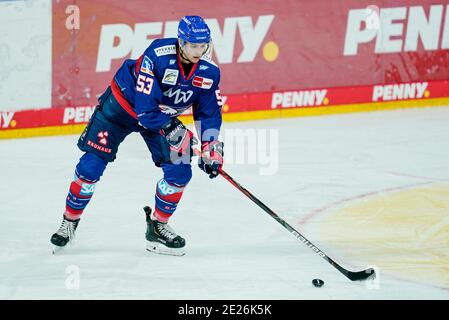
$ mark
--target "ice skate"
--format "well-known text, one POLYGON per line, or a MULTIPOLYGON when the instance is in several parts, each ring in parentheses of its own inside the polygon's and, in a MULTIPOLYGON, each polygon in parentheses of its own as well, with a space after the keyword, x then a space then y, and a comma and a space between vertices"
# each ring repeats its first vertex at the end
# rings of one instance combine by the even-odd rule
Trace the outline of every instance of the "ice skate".
POLYGON ((151 208, 145 206, 146 219, 147 225, 146 238, 147 242, 146 249, 151 252, 162 254, 179 256, 183 256, 185 253, 184 246, 185 248, 185 239, 178 235, 176 233, 167 223, 163 223, 158 221, 151 218, 151 208))
POLYGON ((72 242, 75 237, 75 231, 79 223, 80 219, 74 220, 69 219, 64 216, 62 223, 60 227, 57 232, 53 234, 50 240, 54 246, 53 250, 53 254, 54 254, 62 250, 67 244, 67 243, 72 242))

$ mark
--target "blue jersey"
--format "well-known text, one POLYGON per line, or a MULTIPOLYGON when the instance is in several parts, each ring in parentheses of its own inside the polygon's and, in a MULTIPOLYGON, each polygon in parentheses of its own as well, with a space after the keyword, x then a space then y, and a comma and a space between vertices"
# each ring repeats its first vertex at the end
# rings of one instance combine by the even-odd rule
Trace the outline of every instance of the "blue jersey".
POLYGON ((111 85, 114 95, 126 111, 139 121, 142 126, 152 131, 157 131, 173 117, 176 117, 192 106, 193 116, 202 141, 217 140, 222 121, 221 109, 222 103, 219 89, 220 75, 220 69, 210 60, 204 57, 197 63, 193 65, 189 74, 185 74, 181 62, 178 51, 178 38, 155 39, 138 60, 130 59, 126 60, 115 75, 111 85))

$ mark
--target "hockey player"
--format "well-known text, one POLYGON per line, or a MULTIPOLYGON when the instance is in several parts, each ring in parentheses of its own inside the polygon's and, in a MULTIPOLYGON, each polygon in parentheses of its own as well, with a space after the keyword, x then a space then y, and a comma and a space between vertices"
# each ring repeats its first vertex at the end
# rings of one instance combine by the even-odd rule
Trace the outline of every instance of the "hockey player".
POLYGON ((219 69, 205 54, 208 50, 211 42, 210 29, 200 16, 185 16, 180 20, 178 28, 178 38, 155 39, 137 60, 127 59, 118 70, 107 89, 99 99, 99 104, 78 141, 78 146, 84 153, 76 166, 74 178, 70 185, 62 223, 59 229, 51 238, 51 243, 58 247, 63 247, 73 239, 82 214, 93 195, 95 186, 100 179, 108 163, 115 160, 120 143, 132 132, 139 132, 150 151, 155 165, 163 170, 163 178, 157 182, 155 196, 155 208, 153 212, 147 210, 147 250, 167 254, 184 255, 185 239, 179 235, 168 225, 168 221, 175 211, 185 188, 192 177, 191 167, 192 147, 196 142, 192 132, 186 128, 177 117, 191 106, 198 135, 201 140, 201 155, 198 162, 199 167, 212 178, 216 177, 223 162, 223 144, 218 139, 222 121, 221 110, 222 103, 219 89, 220 75, 219 69))

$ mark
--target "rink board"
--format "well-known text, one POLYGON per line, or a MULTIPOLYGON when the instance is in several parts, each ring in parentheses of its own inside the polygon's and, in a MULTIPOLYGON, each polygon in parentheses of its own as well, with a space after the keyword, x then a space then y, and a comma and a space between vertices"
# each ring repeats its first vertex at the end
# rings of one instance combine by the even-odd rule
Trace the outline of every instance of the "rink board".
MULTIPOLYGON (((223 111, 225 121, 232 121, 354 112, 447 104, 449 97, 449 6, 444 0, 375 0, 366 5, 354 0, 331 3, 327 0, 307 1, 286 0, 280 5, 274 0, 254 3, 229 0, 191 13, 202 15, 210 27, 213 47, 211 58, 221 69, 220 90, 224 102, 223 111), (240 12, 234 13, 237 5, 240 12)), ((179 19, 193 8, 191 1, 181 2, 174 8, 169 0, 158 1, 158 10, 141 10, 149 5, 145 0, 126 2, 118 0, 89 1, 85 0, 49 0, 37 3, 7 2, 1 6, 0 26, 28 31, 5 39, 10 57, 4 70, 5 80, 0 92, 5 98, 0 107, 0 139, 8 138, 79 133, 87 122, 100 96, 125 59, 138 59, 152 41, 159 38, 176 37, 179 19), (31 43, 35 54, 28 54, 31 43)))
MULTIPOLYGON (((94 109, 94 106, 87 107, 67 108, 56 108, 37 110, 19 111, 7 113, 4 121, 0 122, 0 126, 3 124, 6 128, 0 128, 0 139, 17 138, 23 138, 39 136, 46 136, 70 134, 76 134, 81 133, 88 121, 94 109)), ((449 104, 449 98, 420 99, 385 102, 338 105, 334 106, 330 105, 324 106, 306 107, 272 108, 264 110, 245 111, 235 112, 225 112, 231 108, 227 102, 223 108, 223 117, 224 121, 241 121, 280 118, 327 115, 336 114, 400 109, 407 108, 444 106, 449 104)), ((185 124, 193 123, 192 115, 188 115, 191 111, 180 117, 185 124)))

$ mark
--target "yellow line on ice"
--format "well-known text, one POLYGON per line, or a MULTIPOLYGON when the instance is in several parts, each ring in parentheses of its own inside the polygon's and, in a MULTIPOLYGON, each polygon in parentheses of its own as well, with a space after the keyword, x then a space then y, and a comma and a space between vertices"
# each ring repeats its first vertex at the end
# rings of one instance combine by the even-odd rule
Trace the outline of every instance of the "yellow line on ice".
POLYGON ((372 196, 355 199, 327 212, 321 219, 318 215, 314 220, 319 240, 335 248, 345 257, 359 262, 377 266, 381 272, 395 275, 399 277, 443 287, 449 285, 449 183, 438 183, 425 186, 415 187, 403 190, 382 193, 372 196))

